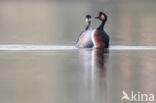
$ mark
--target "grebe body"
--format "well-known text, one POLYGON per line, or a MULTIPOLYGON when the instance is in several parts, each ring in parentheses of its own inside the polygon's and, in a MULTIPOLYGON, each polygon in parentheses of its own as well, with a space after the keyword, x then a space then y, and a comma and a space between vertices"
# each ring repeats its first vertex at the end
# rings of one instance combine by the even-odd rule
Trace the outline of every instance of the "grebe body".
POLYGON ((81 32, 77 41, 76 47, 81 48, 92 48, 93 47, 92 36, 92 30, 91 23, 92 19, 91 21, 91 17, 92 16, 88 15, 86 17, 87 26, 86 29, 82 32, 81 32))
POLYGON ((103 22, 101 24, 97 29, 93 30, 92 35, 92 40, 95 48, 108 48, 109 46, 109 37, 107 33, 105 32, 103 28, 104 28, 105 23, 107 19, 107 18, 106 14, 105 14, 101 12, 100 12, 98 17, 95 17, 103 22))

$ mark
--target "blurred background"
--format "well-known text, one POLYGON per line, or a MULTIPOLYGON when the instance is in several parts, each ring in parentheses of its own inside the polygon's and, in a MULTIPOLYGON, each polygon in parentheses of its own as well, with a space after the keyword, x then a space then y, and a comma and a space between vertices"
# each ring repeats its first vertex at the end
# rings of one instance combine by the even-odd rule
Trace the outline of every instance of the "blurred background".
POLYGON ((108 16, 108 20, 105 27, 106 32, 110 35, 111 39, 111 44, 114 45, 155 45, 156 36, 155 35, 156 31, 155 27, 156 27, 156 12, 155 0, 113 0, 95 0, 97 1, 89 0, 81 0, 77 1, 67 0, 25 0, 1 0, 0 5, 0 44, 48 44, 55 45, 53 44, 62 45, 74 45, 77 38, 80 33, 86 27, 85 16, 87 14, 91 14, 93 18, 93 28, 99 27, 100 21, 94 19, 94 17, 98 15, 99 11, 105 12, 108 16))
MULTIPOLYGON (((121 103, 122 91, 126 91, 129 96, 131 91, 145 93, 152 93, 156 95, 156 55, 155 50, 111 50, 107 52, 101 51, 94 49, 84 49, 74 50, 76 49, 67 51, 62 50, 44 51, 0 51, 0 102, 3 103, 121 103)), ((98 15, 99 11, 105 12, 108 16, 108 20, 105 27, 105 31, 109 34, 111 41, 111 46, 117 45, 132 46, 156 46, 156 0, 79 0, 75 1, 69 0, 0 0, 0 45, 11 44, 54 45, 69 45, 74 46, 79 34, 86 27, 85 16, 87 14, 91 14, 93 18, 98 15)), ((93 19, 93 28, 99 27, 100 21, 93 19)), ((128 100, 126 103, 130 103, 128 100)))

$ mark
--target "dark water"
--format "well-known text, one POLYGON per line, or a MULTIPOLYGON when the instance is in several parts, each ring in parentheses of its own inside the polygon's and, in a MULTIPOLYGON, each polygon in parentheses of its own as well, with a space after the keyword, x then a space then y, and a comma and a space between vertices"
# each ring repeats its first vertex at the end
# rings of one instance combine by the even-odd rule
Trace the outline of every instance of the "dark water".
MULTIPOLYGON (((144 93, 148 94, 153 93, 156 97, 156 28, 156 10, 155 1, 149 0, 148 2, 139 0, 130 2, 121 0, 116 1, 112 0, 101 1, 97 0, 97 2, 91 1, 70 2, 67 0, 66 2, 56 1, 46 2, 42 1, 36 2, 17 2, 19 1, 11 2, 10 1, 4 2, 0 2, 0 102, 3 103, 124 103, 121 100, 123 90, 130 96, 131 91, 144 93), (111 46, 109 50, 91 49, 76 49, 74 45, 80 31, 84 28, 85 24, 84 15, 88 13, 88 12, 96 16, 99 11, 104 11, 108 14, 109 18, 105 28, 111 39, 111 46)), ((93 27, 96 27, 101 23, 93 19, 93 27)), ((132 103, 128 101, 124 101, 127 103, 132 103)), ((144 101, 140 103, 148 103, 144 101)))

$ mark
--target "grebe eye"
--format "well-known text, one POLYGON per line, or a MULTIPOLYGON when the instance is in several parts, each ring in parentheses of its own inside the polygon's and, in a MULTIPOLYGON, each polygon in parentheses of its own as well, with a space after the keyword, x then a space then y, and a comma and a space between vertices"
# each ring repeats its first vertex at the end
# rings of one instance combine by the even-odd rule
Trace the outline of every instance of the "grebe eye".
POLYGON ((105 20, 105 16, 103 14, 99 17, 103 20, 105 20))

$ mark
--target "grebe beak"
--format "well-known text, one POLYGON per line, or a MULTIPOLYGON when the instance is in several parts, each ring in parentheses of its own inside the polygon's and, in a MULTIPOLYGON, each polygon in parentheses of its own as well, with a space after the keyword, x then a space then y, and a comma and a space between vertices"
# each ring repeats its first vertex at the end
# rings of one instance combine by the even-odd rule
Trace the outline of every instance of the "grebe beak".
POLYGON ((95 19, 99 19, 101 17, 95 17, 95 19))

